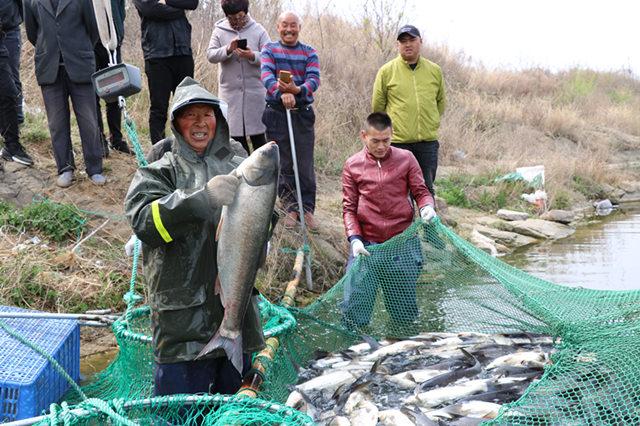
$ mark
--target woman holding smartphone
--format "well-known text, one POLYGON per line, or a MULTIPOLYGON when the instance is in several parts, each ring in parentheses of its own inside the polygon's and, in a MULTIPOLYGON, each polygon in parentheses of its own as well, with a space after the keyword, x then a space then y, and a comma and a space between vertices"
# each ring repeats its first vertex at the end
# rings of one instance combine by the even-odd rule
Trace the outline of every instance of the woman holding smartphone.
POLYGON ((249 0, 221 0, 221 6, 226 17, 216 22, 207 51, 207 56, 209 61, 220 65, 218 74, 219 78, 218 96, 229 105, 227 118, 232 138, 240 142, 249 153, 249 139, 254 150, 265 144, 265 128, 261 120, 265 105, 265 89, 260 78, 260 52, 263 46, 271 41, 269 35, 262 25, 253 20, 248 12, 249 0))

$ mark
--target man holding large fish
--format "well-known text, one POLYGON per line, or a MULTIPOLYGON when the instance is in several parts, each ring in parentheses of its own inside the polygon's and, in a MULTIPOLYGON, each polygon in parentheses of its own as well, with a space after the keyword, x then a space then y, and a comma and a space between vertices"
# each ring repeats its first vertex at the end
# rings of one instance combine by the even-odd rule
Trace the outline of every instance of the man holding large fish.
POLYGON ((242 376, 250 367, 250 355, 265 346, 254 287, 255 276, 267 238, 276 194, 279 158, 277 144, 271 143, 254 152, 247 160, 235 155, 229 140, 228 126, 220 109, 219 100, 191 78, 185 78, 176 90, 171 113, 173 148, 159 160, 138 170, 130 186, 125 202, 125 210, 135 234, 143 242, 143 266, 151 312, 155 363, 155 395, 204 392, 219 393, 234 393, 240 387, 242 376))

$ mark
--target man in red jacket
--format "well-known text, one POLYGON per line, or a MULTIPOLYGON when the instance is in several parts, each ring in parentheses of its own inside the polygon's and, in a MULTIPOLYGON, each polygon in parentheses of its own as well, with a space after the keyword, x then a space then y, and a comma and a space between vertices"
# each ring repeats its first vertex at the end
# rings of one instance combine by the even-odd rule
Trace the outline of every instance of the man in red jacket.
MULTIPOLYGON (((409 151, 391 147, 392 123, 390 118, 384 111, 369 114, 360 135, 365 147, 346 161, 342 174, 343 196, 343 217, 345 228, 351 247, 347 270, 351 268, 356 257, 372 255, 366 247, 382 243, 403 232, 412 224, 414 216, 413 200, 417 202, 422 220, 429 222, 436 216, 433 197, 427 188, 418 162, 409 151)), ((416 282, 422 268, 422 253, 419 239, 414 237, 399 243, 393 254, 374 250, 372 258, 358 263, 359 270, 345 281, 344 299, 341 305, 344 324, 350 328, 361 328, 369 323, 375 300, 378 285, 382 288, 386 310, 396 329, 411 324, 419 314, 416 299, 416 282)))

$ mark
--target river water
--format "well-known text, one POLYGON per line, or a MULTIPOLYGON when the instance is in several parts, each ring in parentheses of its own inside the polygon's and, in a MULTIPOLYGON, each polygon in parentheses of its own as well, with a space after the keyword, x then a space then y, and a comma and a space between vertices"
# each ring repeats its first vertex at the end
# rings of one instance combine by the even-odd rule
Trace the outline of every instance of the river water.
POLYGON ((596 218, 587 226, 580 226, 571 237, 541 244, 503 258, 508 263, 541 278, 555 283, 573 287, 608 290, 640 290, 640 204, 630 204, 606 217, 596 218))

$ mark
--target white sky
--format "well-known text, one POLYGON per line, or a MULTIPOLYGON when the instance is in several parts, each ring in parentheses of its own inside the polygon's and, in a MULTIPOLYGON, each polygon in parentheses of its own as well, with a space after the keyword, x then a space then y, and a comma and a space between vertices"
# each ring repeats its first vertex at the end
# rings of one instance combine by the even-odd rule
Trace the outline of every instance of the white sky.
MULTIPOLYGON (((524 68, 539 66, 556 71, 578 66, 603 71, 631 69, 636 76, 640 76, 640 1, 634 0, 458 0, 408 0, 405 22, 414 24, 421 30, 425 43, 443 44, 455 51, 461 50, 474 61, 479 62, 490 68, 524 68)), ((310 4, 314 10, 326 8, 334 13, 349 17, 355 14, 363 0, 290 0, 284 4, 301 10, 303 4, 310 4)), ((399 8, 404 2, 395 0, 399 8)))

